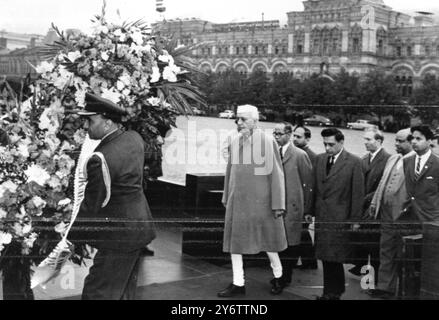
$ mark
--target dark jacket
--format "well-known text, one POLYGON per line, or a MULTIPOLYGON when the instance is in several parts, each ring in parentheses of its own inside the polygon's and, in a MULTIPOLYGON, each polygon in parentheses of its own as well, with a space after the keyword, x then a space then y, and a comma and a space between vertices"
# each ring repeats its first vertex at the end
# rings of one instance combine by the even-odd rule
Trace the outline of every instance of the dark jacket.
POLYGON ((0 129, 0 146, 6 147, 9 143, 9 138, 7 132, 2 129, 0 129))
POLYGON ((317 154, 311 150, 309 146, 305 146, 305 147, 301 149, 306 152, 310 160, 313 167, 315 167, 316 164, 317 154))
POLYGON ((363 170, 365 177, 365 191, 364 210, 367 210, 369 207, 373 197, 383 175, 386 164, 390 156, 383 148, 378 153, 373 160, 371 164, 369 164, 369 154, 365 155, 362 159, 363 170))
POLYGON ((328 154, 321 154, 317 156, 316 165, 314 172, 315 176, 314 191, 314 209, 316 224, 316 252, 317 258, 326 261, 343 263, 350 258, 352 251, 350 232, 352 222, 358 222, 362 216, 362 212, 364 196, 364 178, 362 167, 361 159, 344 150, 343 150, 328 175, 326 175, 326 169, 328 158, 328 154))
POLYGON ((133 131, 124 132, 119 130, 102 140, 94 152, 102 152, 108 167, 111 179, 111 196, 107 205, 101 208, 107 194, 102 168, 102 163, 99 157, 95 156, 91 157, 87 164, 87 174, 88 182, 86 187, 84 200, 81 205, 77 219, 78 223, 86 226, 100 228, 100 230, 90 230, 86 237, 87 242, 98 249, 107 249, 129 251, 143 248, 155 238, 155 233, 150 210, 143 191, 143 172, 145 161, 145 147, 141 136, 133 131), (96 221, 86 221, 91 219, 96 221))
POLYGON ((405 179, 408 197, 405 207, 405 211, 411 210, 408 214, 413 215, 423 222, 439 221, 439 158, 432 154, 427 161, 418 179, 415 176, 415 168, 416 154, 404 160, 405 179))

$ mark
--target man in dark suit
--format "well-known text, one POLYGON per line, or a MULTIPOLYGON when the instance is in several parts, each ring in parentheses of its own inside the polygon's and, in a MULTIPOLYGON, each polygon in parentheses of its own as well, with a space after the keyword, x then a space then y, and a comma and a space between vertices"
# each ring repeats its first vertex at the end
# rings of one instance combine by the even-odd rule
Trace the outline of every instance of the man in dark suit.
MULTIPOLYGON (((412 147, 416 154, 408 158, 404 159, 404 166, 405 178, 408 199, 407 199, 403 215, 408 215, 422 223, 424 222, 439 221, 439 158, 434 155, 430 149, 431 141, 434 136, 433 133, 428 126, 423 125, 410 128, 413 137, 412 142, 412 147)), ((417 226, 420 230, 420 225, 417 226)))
POLYGON ((84 125, 91 139, 102 140, 86 164, 87 180, 85 195, 78 214, 78 219, 86 223, 90 220, 98 221, 96 226, 101 228, 92 234, 93 239, 88 239, 89 244, 98 249, 94 262, 85 281, 82 296, 83 300, 108 300, 135 299, 135 294, 138 268, 141 250, 156 237, 149 208, 143 190, 143 173, 145 158, 145 148, 143 140, 139 134, 133 131, 122 131, 118 124, 125 113, 119 106, 96 95, 86 94, 86 109, 77 113, 87 118, 84 125))
POLYGON ((286 194, 286 214, 284 217, 284 222, 288 244, 288 248, 280 254, 283 270, 282 280, 280 288, 291 283, 293 268, 296 264, 299 256, 299 250, 301 242, 302 224, 304 217, 309 215, 309 211, 311 203, 313 176, 312 165, 305 151, 294 146, 291 142, 291 137, 293 130, 292 125, 288 123, 278 123, 275 128, 273 134, 279 146, 279 150, 284 168, 286 194))
POLYGON ((359 228, 358 222, 361 220, 364 196, 364 178, 361 159, 344 150, 344 134, 336 128, 329 128, 322 131, 326 153, 318 155, 316 161, 314 191, 314 210, 316 221, 316 252, 317 258, 322 260, 324 284, 323 294, 318 300, 338 300, 345 291, 345 278, 343 265, 351 255, 350 230, 359 228))
MULTIPOLYGON (((315 247, 309 231, 309 226, 311 221, 304 223, 301 235, 301 243, 299 246, 299 255, 301 259, 301 269, 317 269, 318 265, 315 256, 315 247)), ((293 137, 294 137, 293 142, 295 146, 301 149, 306 152, 312 164, 313 168, 315 167, 315 163, 317 156, 309 147, 310 140, 312 136, 309 128, 301 126, 295 126, 293 137)))
MULTIPOLYGON (((384 136, 380 130, 371 128, 366 130, 363 136, 367 153, 362 159, 363 170, 365 177, 365 196, 363 210, 364 215, 366 218, 373 197, 382 177, 386 163, 390 156, 382 146, 384 140, 384 136)), ((369 254, 371 264, 375 271, 375 283, 378 279, 379 259, 379 246, 380 240, 379 225, 375 224, 363 224, 359 232, 353 236, 353 240, 355 243, 354 255, 355 259, 355 267, 349 270, 352 273, 360 276, 362 267, 368 264, 368 260, 369 254)))

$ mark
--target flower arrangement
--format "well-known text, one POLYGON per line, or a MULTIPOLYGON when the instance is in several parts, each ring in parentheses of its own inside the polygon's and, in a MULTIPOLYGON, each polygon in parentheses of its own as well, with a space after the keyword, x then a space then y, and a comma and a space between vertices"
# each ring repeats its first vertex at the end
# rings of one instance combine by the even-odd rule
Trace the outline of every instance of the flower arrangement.
MULTIPOLYGON (((46 59, 34 68, 40 76, 30 87, 30 96, 23 101, 11 91, 16 103, 15 107, 9 109, 3 118, 4 128, 9 136, 9 145, 0 147, 0 257, 5 247, 13 242, 20 243, 22 255, 29 255, 42 232, 34 222, 49 221, 56 225, 55 230, 61 232, 72 211, 72 177, 80 147, 86 135, 81 128, 81 120, 72 110, 84 108, 85 92, 92 92, 112 101, 128 112, 123 121, 124 127, 138 131, 147 142, 155 141, 160 126, 175 126, 176 115, 190 113, 189 101, 203 102, 199 92, 189 81, 189 73, 192 69, 187 60, 178 56, 193 48, 167 48, 173 43, 154 34, 148 26, 140 21, 118 25, 105 21, 105 3, 102 14, 95 17, 92 35, 82 33, 66 35, 54 27, 60 37, 58 41, 43 48, 40 54, 46 59)), ((39 254, 44 246, 39 244, 39 254)))

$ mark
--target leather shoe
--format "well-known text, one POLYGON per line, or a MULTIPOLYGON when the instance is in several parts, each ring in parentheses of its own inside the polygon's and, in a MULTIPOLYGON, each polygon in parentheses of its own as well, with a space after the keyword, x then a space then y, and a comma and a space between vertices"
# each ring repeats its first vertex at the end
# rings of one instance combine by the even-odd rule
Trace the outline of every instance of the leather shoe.
POLYGON ((285 286, 284 282, 283 282, 282 278, 275 278, 270 281, 270 282, 272 285, 272 287, 270 293, 274 295, 278 295, 282 293, 285 286))
POLYGON ((143 256, 154 256, 154 251, 151 250, 147 247, 145 247, 141 249, 140 254, 143 256))
POLYGON ((324 294, 321 296, 316 298, 316 300, 325 301, 336 300, 340 300, 341 296, 340 295, 332 294, 324 294))
POLYGON ((394 298, 394 294, 391 292, 379 289, 370 289, 366 291, 367 294, 373 298, 387 299, 391 299, 394 298))
POLYGON ((217 296, 222 298, 226 298, 231 297, 238 295, 245 295, 246 291, 245 290, 245 286, 237 286, 232 283, 225 289, 219 292, 218 292, 217 296))

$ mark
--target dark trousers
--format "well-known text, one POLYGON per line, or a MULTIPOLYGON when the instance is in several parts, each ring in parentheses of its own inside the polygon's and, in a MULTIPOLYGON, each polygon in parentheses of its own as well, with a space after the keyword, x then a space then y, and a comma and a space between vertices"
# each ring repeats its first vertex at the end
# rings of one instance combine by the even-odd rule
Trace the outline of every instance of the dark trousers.
POLYGON ((323 272, 324 284, 323 295, 342 295, 345 291, 345 277, 343 264, 341 263, 325 261, 322 261, 323 265, 323 272))
POLYGON ((82 295, 82 300, 134 300, 137 286, 137 278, 140 256, 140 249, 129 253, 110 250, 99 250, 94 259, 94 263, 90 270, 88 275, 85 280, 82 295))
POLYGON ((302 266, 307 267, 317 267, 317 261, 315 257, 315 249, 310 233, 308 229, 310 224, 306 223, 304 224, 303 225, 303 229, 301 235, 301 243, 299 247, 299 255, 301 259, 302 265, 302 266))
POLYGON ((281 260, 283 272, 283 277, 286 281, 291 282, 292 275, 294 266, 297 264, 299 256, 300 246, 301 245, 296 245, 298 246, 290 246, 279 254, 281 260))

